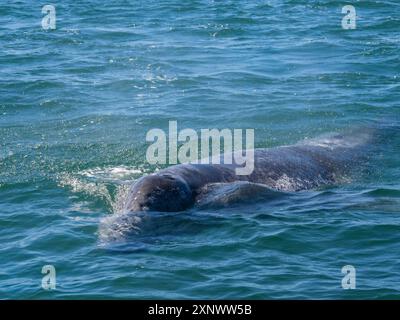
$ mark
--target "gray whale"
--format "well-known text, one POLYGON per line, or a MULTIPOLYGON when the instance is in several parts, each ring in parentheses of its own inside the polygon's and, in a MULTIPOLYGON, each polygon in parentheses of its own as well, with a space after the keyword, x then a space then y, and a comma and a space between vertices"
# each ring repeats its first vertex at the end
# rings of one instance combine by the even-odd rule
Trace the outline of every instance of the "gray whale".
POLYGON ((141 178, 132 185, 124 208, 124 212, 156 211, 163 212, 176 212, 185 210, 193 206, 206 191, 209 185, 217 183, 227 184, 241 181, 246 182, 260 184, 276 191, 292 192, 317 188, 321 186, 335 184, 366 156, 366 151, 371 143, 372 135, 370 130, 358 130, 344 134, 331 134, 312 139, 307 139, 293 145, 277 147, 268 149, 254 149, 254 171, 249 175, 236 175, 235 170, 238 164, 181 164, 172 166, 150 175, 141 178))

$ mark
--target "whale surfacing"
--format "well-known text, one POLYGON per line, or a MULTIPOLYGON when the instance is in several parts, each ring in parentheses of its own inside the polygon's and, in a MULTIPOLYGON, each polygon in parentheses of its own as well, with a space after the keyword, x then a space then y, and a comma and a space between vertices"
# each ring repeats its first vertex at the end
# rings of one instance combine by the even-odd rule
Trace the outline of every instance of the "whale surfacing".
POLYGON ((321 186, 334 184, 353 167, 365 157, 367 146, 371 143, 372 137, 370 130, 360 130, 346 135, 336 134, 325 135, 315 139, 306 139, 294 145, 254 150, 254 171, 248 175, 237 175, 234 170, 241 165, 235 164, 182 164, 172 166, 150 175, 141 178, 132 185, 125 207, 126 212, 148 211, 171 212, 183 211, 193 206, 204 193, 208 185, 219 183, 223 184, 243 181, 263 185, 272 190, 290 192, 313 189, 321 186))

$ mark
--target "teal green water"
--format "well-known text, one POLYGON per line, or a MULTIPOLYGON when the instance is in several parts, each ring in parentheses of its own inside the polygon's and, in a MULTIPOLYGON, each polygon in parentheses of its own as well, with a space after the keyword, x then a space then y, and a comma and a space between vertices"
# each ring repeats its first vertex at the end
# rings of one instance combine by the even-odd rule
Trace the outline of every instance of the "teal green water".
POLYGON ((51 31, 41 30, 41 4, 35 1, 18 1, 0 4, 0 298, 57 299, 114 298, 196 298, 313 299, 400 298, 400 175, 399 166, 400 140, 397 128, 388 131, 388 139, 372 157, 366 173, 357 175, 345 184, 298 194, 274 202, 264 201, 211 210, 192 210, 179 214, 156 217, 152 226, 119 250, 99 244, 98 228, 101 220, 117 212, 127 184, 156 168, 145 163, 146 131, 155 127, 166 129, 170 120, 177 120, 179 128, 255 128, 256 147, 269 147, 293 143, 301 139, 352 126, 384 123, 398 128, 400 92, 400 5, 395 1, 353 1, 358 17, 356 30, 341 29, 342 1, 274 1, 106 1, 93 0, 82 3, 70 1, 56 2, 57 28, 51 31), (57 286, 53 291, 43 291, 41 268, 47 264, 55 265, 57 286), (356 290, 343 290, 341 267, 350 264, 356 268, 356 290))

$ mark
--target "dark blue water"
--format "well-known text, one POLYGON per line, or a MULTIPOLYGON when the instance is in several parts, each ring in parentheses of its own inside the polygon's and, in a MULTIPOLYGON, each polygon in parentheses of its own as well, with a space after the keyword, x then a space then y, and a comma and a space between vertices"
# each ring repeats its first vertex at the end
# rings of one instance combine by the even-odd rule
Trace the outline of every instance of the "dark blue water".
POLYGON ((64 1, 56 2, 57 24, 55 30, 42 30, 42 4, 35 1, 16 1, 0 4, 0 298, 284 298, 346 299, 361 298, 400 298, 400 178, 399 163, 400 141, 398 130, 400 94, 400 5, 395 1, 353 1, 358 17, 356 30, 343 30, 341 24, 343 2, 330 0, 312 1, 106 1, 93 0, 84 2, 64 1), (294 143, 304 138, 354 126, 381 125, 389 128, 380 149, 372 155, 365 173, 356 174, 343 184, 296 194, 271 201, 248 202, 227 207, 156 216, 146 224, 140 234, 121 246, 105 246, 99 241, 101 220, 117 213, 128 185, 137 178, 157 169, 146 162, 146 131, 156 127, 167 129, 168 120, 177 120, 179 128, 254 128, 257 147, 270 147, 294 143), (52 264, 57 270, 56 290, 42 290, 42 266, 52 264), (356 290, 342 290, 342 267, 350 264, 356 268, 356 290))

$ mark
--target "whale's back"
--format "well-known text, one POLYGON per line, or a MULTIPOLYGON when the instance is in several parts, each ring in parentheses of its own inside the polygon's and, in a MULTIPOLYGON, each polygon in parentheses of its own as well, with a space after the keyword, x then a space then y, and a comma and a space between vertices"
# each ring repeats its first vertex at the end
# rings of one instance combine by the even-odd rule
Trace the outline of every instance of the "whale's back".
POLYGON ((269 149, 256 149, 254 170, 248 180, 257 183, 262 183, 273 189, 283 191, 293 191, 306 190, 319 187, 319 186, 337 183, 346 179, 351 171, 364 160, 368 159, 368 155, 374 142, 374 131, 367 129, 350 131, 345 133, 334 133, 326 134, 316 138, 310 139, 305 139, 295 145, 278 147, 269 149))

